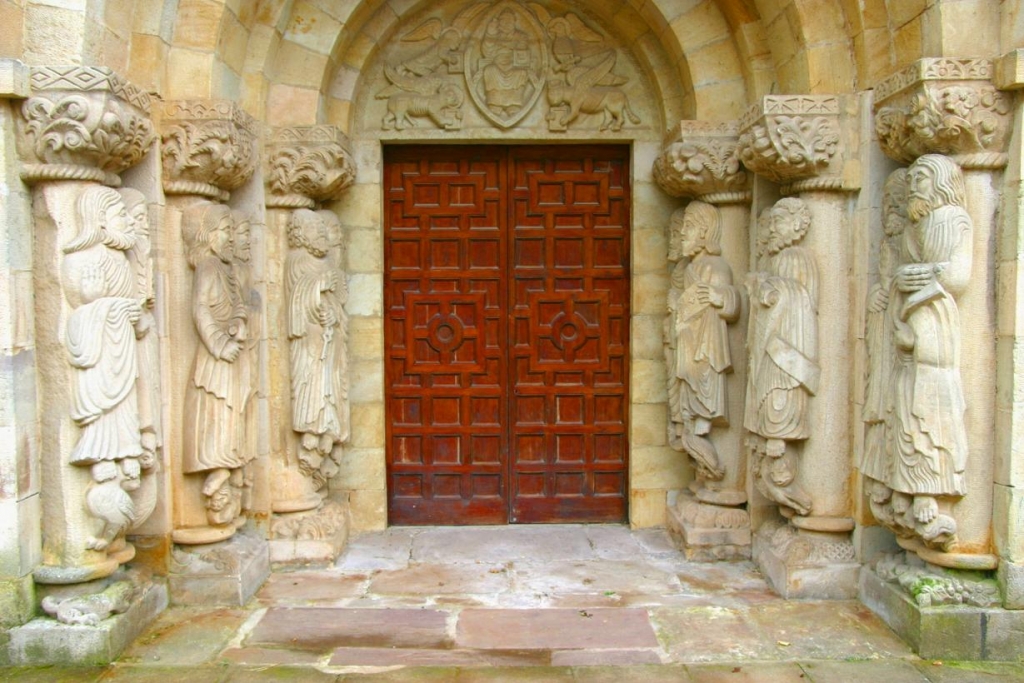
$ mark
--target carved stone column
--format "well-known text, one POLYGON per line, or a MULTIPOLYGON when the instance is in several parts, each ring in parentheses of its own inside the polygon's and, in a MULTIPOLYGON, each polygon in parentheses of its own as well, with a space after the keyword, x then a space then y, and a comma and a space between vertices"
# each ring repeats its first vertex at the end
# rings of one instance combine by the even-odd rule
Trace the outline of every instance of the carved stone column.
POLYGON ((704 561, 750 558, 750 517, 745 509, 747 469, 742 421, 746 378, 745 340, 747 331, 741 278, 748 268, 749 178, 739 160, 737 149, 738 128, 735 123, 716 124, 683 120, 674 131, 654 165, 654 178, 669 195, 693 199, 685 210, 678 210, 670 223, 670 266, 673 270, 665 332, 669 384, 670 446, 693 459, 698 469, 688 492, 679 492, 669 511, 669 528, 689 559, 704 561), (704 217, 703 237, 687 236, 687 244, 704 241, 681 251, 682 232, 698 231, 704 217), (698 300, 705 285, 715 290, 713 304, 703 305, 698 300), (694 388, 705 382, 704 392, 694 388))
POLYGON ((161 466, 139 402, 139 392, 160 378, 157 369, 140 367, 141 345, 153 331, 148 309, 153 301, 137 276, 148 260, 126 205, 126 190, 118 191, 121 173, 141 160, 155 143, 148 95, 105 67, 35 67, 30 70, 31 95, 21 106, 17 127, 22 181, 32 186, 32 288, 34 310, 39 426, 42 558, 33 572, 44 611, 58 620, 39 618, 11 632, 11 657, 18 663, 109 661, 167 604, 166 589, 135 573, 117 572, 136 553, 125 537, 145 521, 158 503, 154 472, 161 466), (106 594, 112 607, 83 622, 75 617, 81 604, 96 600, 96 593, 106 594))
POLYGON ((173 351, 171 391, 169 397, 172 429, 166 434, 175 482, 174 539, 170 580, 173 601, 243 604, 269 574, 269 557, 265 540, 255 531, 236 534, 251 517, 266 512, 253 509, 253 484, 258 450, 253 428, 258 378, 259 305, 248 282, 252 279, 246 246, 250 217, 232 210, 225 202, 252 178, 257 164, 257 123, 234 103, 226 100, 189 100, 164 103, 161 128, 164 191, 168 195, 167 226, 173 247, 168 249, 170 345, 173 351))
MULTIPOLYGON (((997 223, 1003 169, 1006 165, 1014 98, 993 86, 993 64, 988 59, 922 59, 879 84, 875 90, 875 127, 883 152, 908 168, 892 175, 905 174, 907 198, 903 232, 895 244, 886 329, 892 334, 893 374, 885 380, 893 405, 876 429, 884 429, 886 449, 879 449, 886 476, 867 459, 861 473, 872 488, 871 507, 877 521, 893 530, 904 553, 867 566, 861 578, 861 599, 926 656, 935 656, 922 634, 937 628, 951 636, 942 656, 979 660, 998 650, 999 630, 978 628, 977 623, 999 623, 1004 632, 1019 630, 1023 615, 997 611, 1001 596, 995 582, 976 570, 995 570, 1019 539, 1000 535, 1021 515, 1006 504, 1013 500, 1008 448, 998 448, 1011 433, 999 419, 1000 398, 1010 396, 1017 381, 1014 345, 1015 285, 997 286, 997 277, 1016 272, 1018 217, 1008 219, 1000 236, 997 223), (911 615, 893 620, 894 606, 913 605, 911 615), (958 604, 956 612, 936 613, 935 606, 958 604), (1014 266, 997 268, 998 257, 1014 266)), ((1009 588, 1002 574, 1004 596, 1009 588)))
POLYGON ((338 199, 354 180, 355 170, 345 135, 331 125, 276 128, 268 136, 266 170, 268 229, 267 258, 279 274, 268 283, 268 332, 272 437, 273 510, 271 556, 275 563, 333 562, 344 546, 348 531, 348 505, 337 496, 328 497, 328 480, 336 473, 349 432, 347 349, 347 321, 343 307, 348 292, 344 269, 344 236, 336 217, 329 211, 312 211, 320 204, 338 199))
POLYGON ((740 123, 740 158, 747 168, 781 186, 782 195, 793 195, 760 214, 748 285, 751 304, 748 341, 748 383, 745 422, 755 485, 768 498, 776 502, 787 523, 764 523, 754 539, 754 557, 779 592, 787 597, 847 598, 855 595, 858 566, 849 537, 854 525, 850 508, 850 422, 838 416, 848 415, 851 356, 849 325, 849 192, 856 189, 856 182, 848 180, 844 163, 856 147, 855 100, 834 96, 769 96, 749 110, 740 123))
MULTIPOLYGON (((937 507, 935 522, 946 518, 945 528, 936 535, 917 509, 892 524, 903 547, 930 563, 949 568, 994 569, 997 563, 991 537, 995 438, 996 330, 995 308, 995 220, 1010 128, 1011 97, 998 91, 991 82, 992 65, 989 60, 924 59, 878 85, 875 92, 876 128, 884 152, 896 161, 911 165, 910 176, 915 176, 916 161, 926 155, 944 155, 962 168, 969 227, 964 248, 963 284, 949 282, 953 268, 945 265, 935 281, 960 319, 942 323, 929 332, 914 330, 918 338, 915 349, 923 346, 924 336, 947 337, 952 348, 959 346, 959 358, 950 358, 948 371, 954 378, 967 410, 947 405, 924 417, 933 425, 965 432, 965 449, 949 448, 962 486, 937 491, 893 485, 895 507, 900 507, 899 493, 912 494, 914 507, 923 507, 922 495, 932 497, 937 507)), ((928 260, 928 236, 933 233, 928 217, 916 218, 912 209, 905 244, 923 249, 902 260, 917 264, 928 260)), ((896 448, 887 453, 892 462, 905 461, 910 451, 896 448)), ((932 190, 920 187, 916 198, 912 179, 908 207, 932 190)), ((911 367, 934 363, 934 359, 920 360, 916 351, 910 354, 911 367)), ((902 422, 890 426, 897 434, 915 430, 902 422)), ((940 185, 942 178, 929 178, 929 184, 940 185)), ((913 324, 913 314, 908 311, 905 322, 913 324)), ((942 207, 952 200, 943 196, 942 207)))
POLYGON ((19 61, 0 59, 0 181, 6 200, 0 204, 0 243, 7 245, 5 260, 0 265, 0 304, 7 313, 0 316, 0 434, 4 435, 0 440, 0 628, 10 628, 24 623, 35 613, 35 600, 32 570, 39 561, 41 551, 39 458, 34 329, 32 323, 32 240, 30 191, 20 181, 20 163, 16 149, 16 124, 22 103, 30 94, 29 68, 19 61))

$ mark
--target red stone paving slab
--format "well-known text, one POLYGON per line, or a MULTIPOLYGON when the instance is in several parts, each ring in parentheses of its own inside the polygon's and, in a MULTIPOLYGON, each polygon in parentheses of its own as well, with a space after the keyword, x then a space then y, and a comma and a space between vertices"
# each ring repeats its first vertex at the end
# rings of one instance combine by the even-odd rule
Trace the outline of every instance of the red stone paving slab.
POLYGON ((326 651, 338 647, 448 648, 451 644, 446 631, 447 612, 419 609, 390 609, 386 610, 331 608, 270 608, 258 623, 245 644, 251 646, 256 645, 285 646, 297 649, 326 651))
POLYGON ((334 683, 339 680, 338 674, 325 673, 306 667, 284 667, 276 666, 251 669, 235 669, 229 670, 227 678, 223 679, 223 683, 275 683, 279 681, 291 683, 334 683))
POLYGON ((657 664, 661 664, 661 659, 656 651, 648 649, 640 650, 564 650, 556 651, 551 654, 551 664, 555 666, 600 666, 615 665, 619 666, 657 664))
POLYGON ((689 665, 688 669, 691 680, 697 683, 812 683, 801 668, 799 664, 791 662, 769 663, 760 662, 756 663, 740 662, 731 664, 699 665, 689 665))
POLYGON ((454 680, 458 683, 489 683, 496 682, 505 683, 511 681, 528 681, 532 683, 567 683, 576 681, 573 670, 568 667, 534 667, 526 668, 496 667, 491 669, 483 668, 466 669, 459 671, 457 679, 448 679, 454 680))
POLYGON ((866 607, 854 601, 785 601, 749 608, 748 617, 777 649, 772 659, 836 659, 882 657, 913 657, 912 649, 903 642, 875 615, 866 607))
POLYGON ((271 575, 256 595, 259 600, 266 603, 297 603, 337 601, 359 596, 364 593, 368 578, 365 574, 342 574, 335 572, 291 572, 271 575))
POLYGON ((460 647, 482 649, 576 649, 593 648, 612 649, 657 647, 658 643, 645 610, 633 609, 595 609, 591 610, 537 609, 506 610, 494 609, 467 609, 460 613, 457 626, 456 644, 460 647))
POLYGON ((485 651, 462 649, 448 650, 426 649, 374 648, 337 648, 328 665, 337 667, 352 666, 438 666, 461 667, 492 666, 547 666, 551 664, 550 652, 542 651, 506 652, 502 651, 485 651))

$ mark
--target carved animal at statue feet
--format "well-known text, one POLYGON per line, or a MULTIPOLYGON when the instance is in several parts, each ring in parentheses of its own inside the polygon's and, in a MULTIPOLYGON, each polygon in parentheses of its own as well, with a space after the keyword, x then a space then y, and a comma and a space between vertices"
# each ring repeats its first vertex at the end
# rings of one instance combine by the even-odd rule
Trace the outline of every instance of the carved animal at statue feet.
POLYGON ((101 592, 71 597, 47 596, 41 602, 42 609, 63 624, 94 626, 113 615, 123 613, 129 608, 136 589, 130 581, 116 581, 101 592))
POLYGON ((138 489, 140 482, 140 469, 138 461, 132 458, 126 458, 119 462, 113 461, 102 461, 92 465, 91 472, 95 482, 86 493, 86 504, 91 514, 104 522, 100 535, 91 539, 86 543, 89 549, 100 551, 106 550, 115 539, 126 531, 134 522, 136 518, 135 504, 129 492, 138 489))

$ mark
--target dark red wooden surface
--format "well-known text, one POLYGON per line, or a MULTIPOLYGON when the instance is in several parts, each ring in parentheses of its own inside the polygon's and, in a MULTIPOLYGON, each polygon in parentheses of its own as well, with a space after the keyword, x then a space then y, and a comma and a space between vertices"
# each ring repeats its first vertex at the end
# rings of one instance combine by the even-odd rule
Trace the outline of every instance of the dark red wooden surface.
POLYGON ((625 522, 628 496, 629 176, 627 147, 414 147, 385 148, 385 312, 387 451, 389 518, 391 524, 489 524, 511 522, 625 522))

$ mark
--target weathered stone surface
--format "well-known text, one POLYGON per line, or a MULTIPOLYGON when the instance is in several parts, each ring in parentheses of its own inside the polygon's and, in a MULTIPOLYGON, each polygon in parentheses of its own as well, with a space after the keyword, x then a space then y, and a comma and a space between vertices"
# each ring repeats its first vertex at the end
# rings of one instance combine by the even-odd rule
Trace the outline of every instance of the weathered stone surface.
POLYGON ((168 605, 167 587, 161 583, 153 583, 144 587, 126 612, 108 617, 94 626, 62 624, 54 619, 38 618, 10 631, 10 657, 12 663, 20 665, 42 665, 81 666, 108 664, 118 658, 125 648, 146 629, 168 605))
POLYGON ((770 659, 774 649, 744 614, 716 606, 700 606, 682 609, 665 608, 652 610, 651 619, 661 637, 671 644, 667 648, 669 655, 676 661, 700 662, 757 660, 770 659))
POLYGON ((270 559, 266 541, 250 533, 237 533, 229 540, 218 543, 194 546, 176 546, 172 553, 171 572, 168 576, 172 603, 178 605, 244 605, 255 593, 270 574, 270 559))
POLYGON ((460 614, 455 642, 459 647, 497 649, 563 649, 596 648, 652 647, 658 643, 644 611, 631 609, 617 610, 598 609, 590 610, 490 610, 468 609, 460 614))
POLYGON ((285 645, 297 649, 325 651, 336 647, 425 648, 450 647, 451 642, 447 632, 447 614, 441 611, 416 609, 369 610, 365 609, 271 608, 260 620, 247 641, 248 645, 285 645))
POLYGON ((207 609, 192 607, 182 608, 176 607, 167 610, 154 622, 148 632, 134 642, 125 652, 121 661, 127 663, 149 663, 160 662, 168 665, 195 666, 206 664, 212 661, 249 617, 249 612, 236 609, 207 609))

